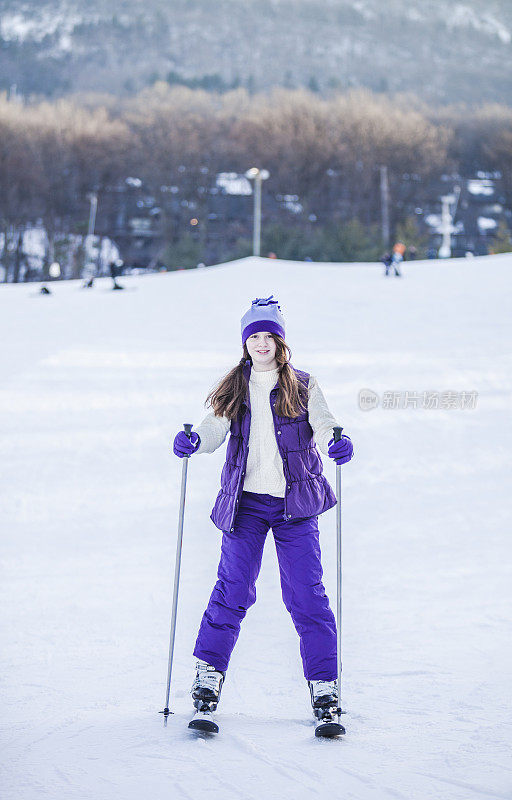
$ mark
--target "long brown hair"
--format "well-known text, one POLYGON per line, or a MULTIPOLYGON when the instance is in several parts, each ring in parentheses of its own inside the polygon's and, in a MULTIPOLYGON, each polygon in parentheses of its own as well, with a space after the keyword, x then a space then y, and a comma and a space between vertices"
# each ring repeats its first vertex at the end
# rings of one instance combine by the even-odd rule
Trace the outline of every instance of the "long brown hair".
MULTIPOLYGON (((291 351, 283 338, 277 334, 271 333, 276 345, 276 351, 275 358, 279 368, 278 377, 279 389, 277 395, 275 408, 278 416, 295 418, 307 409, 308 389, 297 377, 293 369, 290 365, 291 351)), ((240 411, 243 401, 248 397, 248 384, 243 374, 243 367, 247 359, 252 360, 244 342, 243 349, 243 355, 238 364, 230 372, 226 374, 209 394, 205 402, 205 406, 211 406, 216 416, 225 416, 229 419, 234 419, 240 411)))

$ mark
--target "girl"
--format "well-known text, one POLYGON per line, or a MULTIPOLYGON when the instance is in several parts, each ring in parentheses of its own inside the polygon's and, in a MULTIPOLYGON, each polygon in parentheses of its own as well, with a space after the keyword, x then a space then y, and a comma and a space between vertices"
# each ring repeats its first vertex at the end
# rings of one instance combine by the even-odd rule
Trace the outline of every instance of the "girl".
POLYGON ((277 300, 255 299, 241 321, 243 357, 207 397, 213 410, 189 436, 181 430, 174 439, 174 453, 180 457, 214 452, 230 433, 220 488, 210 519, 223 532, 218 577, 201 622, 193 654, 197 659, 192 695, 198 713, 189 726, 218 731, 217 724, 205 718, 216 709, 228 664, 248 608, 256 601, 255 583, 259 573, 266 534, 272 528, 277 551, 283 600, 300 638, 300 654, 316 717, 337 707, 336 622, 323 586, 318 516, 336 504, 336 496, 322 472, 322 463, 316 444, 340 465, 353 457, 352 441, 345 435, 334 444, 332 427, 338 426, 314 377, 290 365, 291 351, 285 341, 285 323, 277 300))

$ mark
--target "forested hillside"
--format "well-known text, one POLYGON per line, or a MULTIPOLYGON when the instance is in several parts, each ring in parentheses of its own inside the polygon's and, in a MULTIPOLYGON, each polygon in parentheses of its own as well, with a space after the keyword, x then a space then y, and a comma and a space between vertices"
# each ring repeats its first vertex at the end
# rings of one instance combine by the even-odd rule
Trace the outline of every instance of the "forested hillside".
POLYGON ((378 0, 221 0, 161 0, 108 2, 96 0, 83 4, 73 0, 5 0, 0 3, 0 88, 53 96, 78 91, 106 91, 126 96, 160 79, 222 91, 241 85, 252 92, 279 85, 290 88, 306 86, 324 95, 341 88, 364 86, 379 92, 413 91, 429 101, 452 102, 508 101, 512 95, 512 72, 504 67, 511 55, 512 7, 510 2, 473 0, 452 4, 439 0, 389 0, 385 4, 378 0))

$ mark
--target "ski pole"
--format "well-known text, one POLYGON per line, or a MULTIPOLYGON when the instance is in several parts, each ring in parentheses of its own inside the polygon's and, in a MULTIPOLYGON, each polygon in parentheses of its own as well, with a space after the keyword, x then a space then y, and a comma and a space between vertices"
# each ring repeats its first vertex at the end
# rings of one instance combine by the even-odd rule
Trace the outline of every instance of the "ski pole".
MULTIPOLYGON (((182 468, 182 474, 177 544, 174 577, 174 584, 171 619, 167 682, 166 698, 164 710, 158 712, 164 714, 164 724, 166 724, 168 715, 172 713, 169 709, 169 700, 172 668, 176 623, 181 557, 183 532, 184 512, 186 489, 187 472, 189 455, 185 455, 183 459, 182 468)), ((190 439, 193 425, 186 423, 183 427, 188 438, 190 439)))
MULTIPOLYGON (((343 712, 341 707, 342 685, 342 648, 341 644, 342 636, 342 550, 341 503, 341 464, 336 464, 336 483, 337 511, 336 515, 337 529, 337 658, 338 680, 338 720, 343 712)), ((333 427, 334 442, 340 441, 342 437, 342 427, 333 427)))

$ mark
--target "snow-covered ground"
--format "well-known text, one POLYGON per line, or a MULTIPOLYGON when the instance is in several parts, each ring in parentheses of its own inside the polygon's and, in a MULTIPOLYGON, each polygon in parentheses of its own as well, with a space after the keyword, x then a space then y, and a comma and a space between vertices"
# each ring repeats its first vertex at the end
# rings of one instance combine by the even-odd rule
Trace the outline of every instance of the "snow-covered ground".
MULTIPOLYGON (((2 651, 2 797, 6 800, 58 799, 285 798, 464 800, 512 797, 510 700, 511 614, 510 519, 512 255, 453 261, 404 264, 404 278, 382 277, 382 265, 323 265, 249 259, 209 269, 125 278, 126 292, 111 292, 109 279, 84 292, 78 282, 52 284, 52 296, 39 296, 35 285, 0 286, 1 559, 2 651), (208 390, 241 356, 239 320, 253 298, 275 294, 285 314, 293 364, 317 376, 332 410, 355 444, 355 459, 343 469, 344 693, 346 736, 340 740, 316 740, 296 633, 281 600, 274 543, 269 532, 255 606, 249 611, 231 661, 218 714, 222 731, 216 739, 199 738, 188 730, 196 632, 215 579, 221 536, 210 520, 225 449, 190 459, 171 707, 175 714, 163 725, 171 596, 182 462, 173 456, 169 443, 184 422, 200 423, 208 390), (358 408, 359 389, 404 392, 478 392, 477 408, 358 408)), ((336 509, 319 517, 326 587, 335 608, 336 509)), ((324 457, 326 475, 335 486, 335 466, 324 457)))

